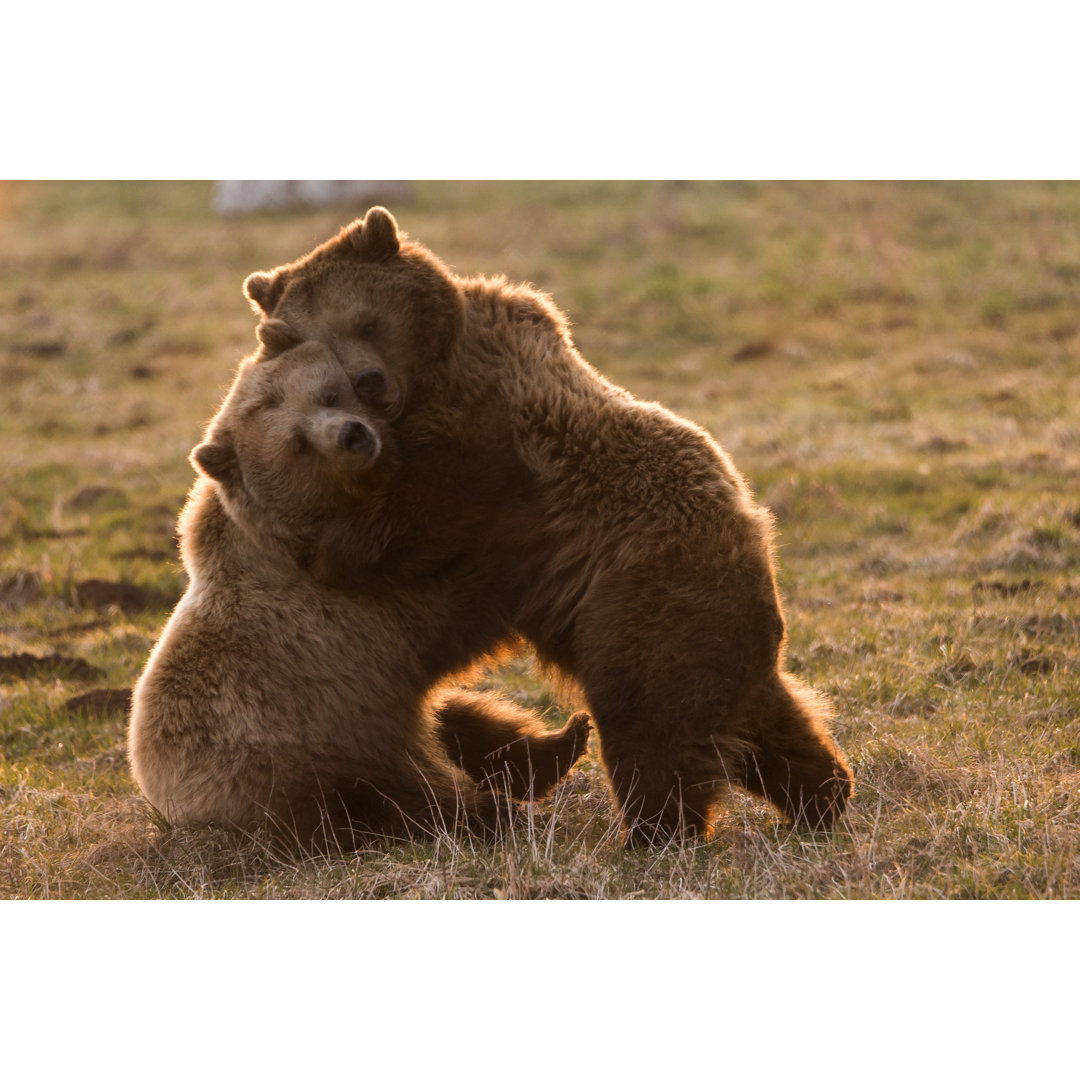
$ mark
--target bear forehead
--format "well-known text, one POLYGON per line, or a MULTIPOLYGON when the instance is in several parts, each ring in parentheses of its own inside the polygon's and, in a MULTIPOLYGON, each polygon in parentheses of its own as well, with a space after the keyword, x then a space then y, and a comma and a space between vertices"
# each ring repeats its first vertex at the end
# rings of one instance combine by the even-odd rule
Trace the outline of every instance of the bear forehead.
POLYGON ((282 272, 283 289, 274 309, 288 320, 292 317, 336 318, 370 308, 380 290, 386 292, 386 275, 372 274, 364 264, 344 259, 329 259, 321 262, 288 269, 282 272))
POLYGON ((247 400, 255 398, 262 400, 288 394, 314 396, 329 383, 349 384, 348 374, 328 347, 315 340, 308 340, 275 356, 262 359, 246 368, 242 382, 247 400))
POLYGON ((337 367, 337 359, 328 346, 314 339, 305 340, 264 362, 266 368, 279 374, 288 374, 298 371, 310 371, 322 367, 337 367))
POLYGON ((283 296, 318 304, 324 291, 338 287, 356 287, 362 284, 376 288, 397 283, 418 273, 426 276, 432 264, 438 264, 436 257, 420 244, 402 241, 393 258, 372 261, 360 253, 345 230, 299 259, 276 268, 273 272, 284 290, 283 296))
POLYGON ((355 279, 378 270, 378 265, 364 261, 350 244, 339 238, 315 249, 299 260, 277 268, 289 288, 306 290, 312 299, 318 298, 313 294, 321 287, 334 280, 345 278, 355 279))

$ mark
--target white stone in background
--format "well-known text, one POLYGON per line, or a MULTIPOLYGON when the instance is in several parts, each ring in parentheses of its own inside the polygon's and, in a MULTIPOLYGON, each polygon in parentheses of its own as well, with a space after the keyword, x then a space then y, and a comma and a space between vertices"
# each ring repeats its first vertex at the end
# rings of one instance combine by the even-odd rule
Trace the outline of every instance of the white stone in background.
POLYGON ((215 212, 228 216, 259 211, 278 210, 298 206, 320 207, 351 202, 403 201, 411 198, 411 185, 408 181, 348 180, 222 180, 215 183, 213 201, 215 212))

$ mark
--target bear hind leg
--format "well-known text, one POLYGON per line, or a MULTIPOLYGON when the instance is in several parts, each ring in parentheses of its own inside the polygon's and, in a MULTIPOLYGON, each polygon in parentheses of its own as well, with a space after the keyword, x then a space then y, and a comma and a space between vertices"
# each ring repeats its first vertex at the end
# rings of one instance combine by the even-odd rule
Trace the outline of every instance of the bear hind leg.
POLYGON ((751 747, 733 779, 746 789, 769 800, 794 823, 815 828, 829 828, 844 810, 853 793, 853 777, 849 765, 827 729, 827 710, 819 697, 792 676, 782 674, 760 704, 759 720, 750 736, 751 747))
POLYGON ((465 770, 476 781, 493 783, 498 790, 517 800, 542 798, 558 783, 585 752, 591 725, 588 713, 576 712, 560 731, 552 732, 532 713, 494 695, 470 691, 454 691, 437 706, 435 715, 438 734, 450 760, 465 770))
POLYGON ((331 853, 358 850, 387 839, 425 840, 441 834, 461 835, 467 832, 489 837, 499 831, 500 807, 490 792, 480 790, 470 778, 460 773, 460 784, 447 767, 408 772, 406 766, 401 775, 381 777, 378 786, 355 776, 313 777, 310 782, 288 793, 278 790, 268 806, 266 819, 275 845, 291 850, 331 853))

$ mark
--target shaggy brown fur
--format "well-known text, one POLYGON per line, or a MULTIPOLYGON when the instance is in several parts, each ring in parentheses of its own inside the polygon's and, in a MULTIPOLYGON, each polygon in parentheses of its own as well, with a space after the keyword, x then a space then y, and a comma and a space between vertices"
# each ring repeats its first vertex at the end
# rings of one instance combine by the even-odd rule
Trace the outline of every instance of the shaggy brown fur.
POLYGON ((458 552, 490 582, 481 618, 462 645, 479 647, 485 623, 508 624, 533 642, 541 658, 581 684, 600 735, 601 751, 632 843, 706 831, 718 800, 729 781, 765 797, 790 818, 815 826, 831 824, 852 793, 851 771, 829 732, 827 705, 783 669, 785 625, 774 580, 771 520, 726 454, 704 431, 655 404, 640 402, 599 375, 576 352, 564 317, 545 295, 501 280, 459 279, 425 248, 402 237, 388 211, 377 208, 299 261, 249 278, 245 289, 257 312, 286 339, 315 339, 329 346, 349 372, 368 381, 394 416, 401 461, 383 517, 368 515, 339 539, 335 560, 359 569, 380 546, 382 571, 394 579, 422 552, 458 552))
POLYGON ((486 636, 472 634, 468 656, 452 645, 462 613, 482 606, 487 584, 466 566, 443 565, 437 575, 414 569, 405 585, 354 573, 347 591, 325 580, 334 570, 323 549, 345 522, 385 517, 386 486, 400 466, 389 425, 360 403, 345 372, 325 347, 309 342, 268 358, 244 360, 229 395, 191 458, 201 473, 180 519, 181 547, 190 582, 135 687, 129 741, 133 775, 150 802, 171 822, 186 825, 214 823, 249 830, 265 824, 305 846, 333 838, 336 844, 353 844, 373 835, 466 826, 493 827, 501 798, 542 796, 586 749, 588 715, 577 714, 560 733, 551 733, 531 714, 491 695, 432 689, 511 637, 508 627, 486 619, 486 636))

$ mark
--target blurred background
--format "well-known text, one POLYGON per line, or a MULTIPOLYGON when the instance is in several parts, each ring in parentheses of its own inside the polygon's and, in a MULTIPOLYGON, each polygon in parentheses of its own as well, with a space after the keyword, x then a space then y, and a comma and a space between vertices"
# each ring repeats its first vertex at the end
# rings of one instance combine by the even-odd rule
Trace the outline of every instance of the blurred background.
MULTIPOLYGON (((885 468, 918 476, 928 469, 995 468, 1023 458, 1027 470, 1061 471, 1076 464, 1076 364, 1080 341, 1080 185, 1067 183, 355 182, 242 182, 11 182, 0 186, 0 466, 7 498, 0 511, 1 534, 45 528, 90 481, 174 508, 191 476, 186 458, 242 355, 253 347, 254 319, 240 289, 246 274, 297 258, 376 202, 388 204, 404 228, 463 274, 505 274, 548 290, 571 318, 579 347, 590 362, 643 397, 654 397, 708 426, 761 488, 835 471, 885 468)), ((40 553, 15 553, 6 547, 7 569, 40 553)))

